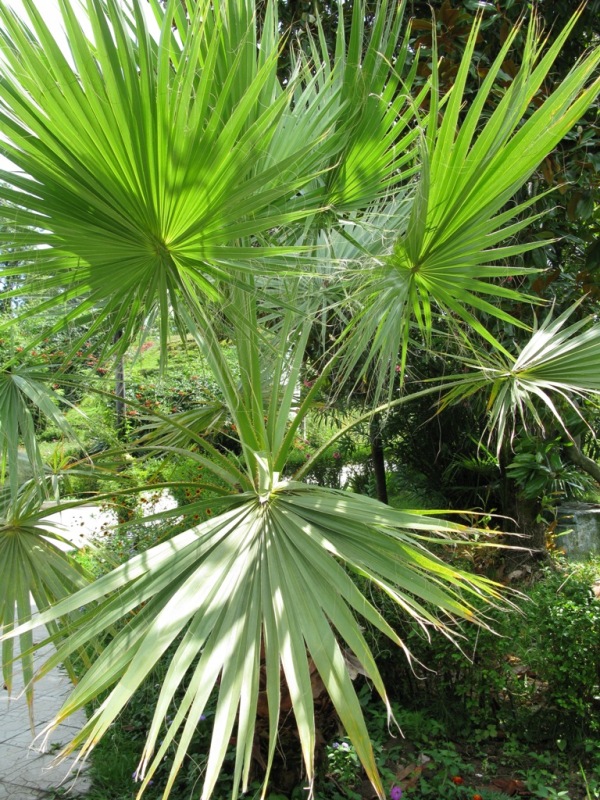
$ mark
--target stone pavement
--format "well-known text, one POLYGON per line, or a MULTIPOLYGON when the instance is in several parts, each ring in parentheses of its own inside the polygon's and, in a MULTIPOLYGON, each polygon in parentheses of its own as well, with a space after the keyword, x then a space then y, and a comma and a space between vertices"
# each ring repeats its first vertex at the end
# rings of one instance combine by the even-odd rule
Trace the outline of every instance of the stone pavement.
MULTIPOLYGON (((25 696, 21 695, 23 684, 19 664, 15 664, 15 676, 12 699, 8 697, 8 692, 2 688, 0 695, 0 800, 51 800, 56 789, 68 790, 69 798, 85 792, 90 784, 83 771, 77 776, 67 777, 74 758, 66 760, 57 766, 51 766, 61 745, 68 743, 86 721, 84 711, 76 713, 64 724, 51 733, 45 741, 42 736, 35 740, 29 724, 29 716, 25 696)), ((59 710, 70 691, 71 684, 65 673, 59 669, 55 669, 35 684, 34 707, 36 734, 40 733, 59 710)), ((41 649, 36 656, 36 663, 42 663, 51 653, 51 645, 41 649)), ((35 641, 40 641, 45 635, 43 628, 34 633, 35 641)))

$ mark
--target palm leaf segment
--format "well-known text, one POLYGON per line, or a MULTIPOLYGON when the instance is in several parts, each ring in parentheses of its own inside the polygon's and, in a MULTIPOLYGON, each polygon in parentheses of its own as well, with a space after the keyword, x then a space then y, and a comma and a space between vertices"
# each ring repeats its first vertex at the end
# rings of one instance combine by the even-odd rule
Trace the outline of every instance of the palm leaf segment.
POLYGON ((176 777, 201 715, 213 693, 217 693, 214 727, 202 797, 210 796, 233 734, 237 735, 235 786, 246 790, 250 772, 259 695, 268 702, 270 733, 268 763, 272 763, 277 739, 281 671, 289 688, 309 779, 313 777, 315 726, 308 657, 312 659, 374 785, 382 792, 359 703, 347 673, 341 642, 352 650, 384 700, 386 696, 378 670, 354 616, 358 614, 402 646, 402 642, 369 601, 359 591, 344 566, 371 579, 424 625, 442 626, 427 608, 432 603, 449 615, 475 618, 474 598, 497 595, 492 582, 459 573, 426 551, 418 532, 451 534, 456 526, 419 515, 391 510, 376 502, 332 490, 279 481, 258 497, 254 491, 225 501, 220 516, 142 554, 39 617, 42 622, 91 602, 100 603, 83 617, 78 628, 44 667, 45 671, 100 634, 125 613, 138 609, 80 682, 54 722, 59 722, 116 682, 115 687, 70 746, 85 755, 106 730, 168 648, 175 649, 161 691, 139 771, 146 786, 174 741, 176 748, 168 789, 176 777), (165 716, 173 714, 173 722, 165 733, 165 716))

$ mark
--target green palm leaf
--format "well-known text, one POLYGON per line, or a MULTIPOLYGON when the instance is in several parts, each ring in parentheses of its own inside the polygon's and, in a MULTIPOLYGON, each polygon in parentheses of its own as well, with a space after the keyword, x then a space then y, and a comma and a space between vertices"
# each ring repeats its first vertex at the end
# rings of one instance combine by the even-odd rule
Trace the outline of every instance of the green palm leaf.
POLYGON ((0 484, 7 478, 12 492, 16 496, 19 485, 20 446, 22 443, 32 473, 38 479, 40 490, 45 487, 44 479, 45 469, 38 445, 32 408, 35 408, 48 419, 52 421, 65 436, 74 439, 75 435, 59 409, 60 398, 48 385, 49 379, 55 379, 39 369, 25 365, 13 366, 0 371, 0 484))
MULTIPOLYGON (((230 506, 217 517, 143 553, 39 616, 42 623, 93 603, 42 672, 61 662, 123 617, 128 620, 74 690, 53 724, 57 724, 105 690, 115 686, 68 749, 80 747, 84 758, 168 649, 173 651, 138 772, 147 785, 173 741, 177 747, 167 790, 172 786, 201 714, 216 691, 215 723, 202 797, 210 796, 237 725, 235 785, 247 790, 258 699, 262 650, 266 666, 266 685, 271 723, 269 754, 272 758, 279 715, 280 670, 289 688, 309 780, 314 776, 314 723, 308 659, 312 658, 374 786, 383 794, 362 713, 348 674, 339 641, 345 642, 387 704, 384 686, 354 613, 358 614, 404 646, 374 606, 358 591, 350 573, 369 576, 420 624, 445 630, 443 620, 427 609, 434 604, 449 618, 457 616, 476 621, 475 598, 499 599, 498 586, 487 579, 462 573, 428 552, 424 544, 437 534, 446 542, 465 532, 460 526, 413 512, 398 512, 370 499, 316 487, 282 483, 272 485, 267 495, 246 494, 219 501, 230 506), (177 712, 166 734, 164 719, 175 702, 177 712)), ((30 624, 15 633, 31 630, 30 624)))
POLYGON ((429 92, 429 85, 417 90, 413 85, 419 61, 415 58, 410 70, 405 69, 409 48, 409 25, 403 30, 405 3, 393 3, 383 0, 369 32, 365 36, 365 16, 360 3, 354 5, 350 28, 347 36, 343 8, 340 4, 335 53, 330 57, 324 33, 319 25, 318 41, 310 39, 312 63, 324 65, 321 77, 313 86, 320 98, 331 96, 340 112, 337 124, 345 133, 342 146, 323 178, 328 215, 320 222, 336 220, 389 196, 418 170, 418 149, 419 129, 413 123, 419 107, 429 92))
MULTIPOLYGON (((68 542, 54 529, 41 521, 51 513, 65 507, 43 508, 37 480, 22 484, 16 497, 6 488, 0 491, 0 630, 4 633, 29 620, 36 610, 43 611, 62 599, 68 597, 91 581, 92 577, 76 562, 64 547, 68 542)), ((14 639, 6 639, 2 645, 2 669, 4 681, 10 693, 12 687, 14 658, 20 658, 31 720, 33 725, 33 640, 31 632, 26 631, 18 636, 20 654, 16 656, 14 650, 14 639)), ((48 632, 60 638, 64 636, 67 620, 59 616, 48 622, 48 632)), ((64 663, 73 681, 75 676, 71 660, 67 659, 64 663)))
POLYGON ((565 402, 581 417, 575 398, 600 397, 600 326, 590 318, 581 319, 566 326, 578 303, 553 320, 551 313, 534 333, 517 357, 498 354, 486 358, 480 351, 476 360, 464 362, 476 370, 470 375, 454 376, 447 379, 458 383, 444 396, 444 405, 460 402, 475 392, 488 392, 489 429, 498 439, 499 445, 510 430, 514 430, 514 421, 519 418, 527 428, 529 419, 533 419, 543 430, 544 426, 538 407, 545 407, 562 428, 566 430, 559 407, 560 402, 565 402))
POLYGON ((516 34, 516 28, 510 35, 462 119, 463 93, 480 26, 473 26, 452 91, 443 100, 443 117, 438 126, 435 91, 422 146, 422 164, 408 216, 404 209, 398 218, 396 209, 377 209, 375 217, 356 220, 366 230, 353 232, 353 241, 358 243, 355 259, 374 247, 373 258, 360 276, 359 298, 364 310, 357 325, 360 344, 375 340, 365 370, 376 361, 382 369, 394 368, 399 349, 404 370, 411 326, 415 322, 426 338, 430 336, 435 312, 441 310, 448 320, 456 316, 502 352, 503 348, 477 315, 481 312, 523 328, 523 324, 502 310, 495 300, 531 300, 494 280, 528 272, 510 264, 510 259, 545 243, 503 244, 537 218, 525 215, 536 197, 506 211, 505 206, 599 94, 600 79, 593 80, 600 58, 599 48, 577 63, 561 85, 528 117, 526 111, 576 21, 576 14, 545 54, 536 37, 535 23, 528 29, 520 72, 490 116, 484 106, 516 34), (376 233, 381 216, 388 216, 383 243, 376 233))
MULTIPOLYGON (((303 217, 315 208, 314 200, 304 200, 299 190, 321 172, 328 157, 338 148, 327 113, 289 112, 294 87, 281 88, 276 80, 278 51, 275 38, 265 35, 257 49, 253 3, 215 4, 204 0, 196 5, 182 42, 172 33, 171 22, 179 3, 171 0, 164 11, 154 4, 161 25, 160 44, 149 33, 139 0, 125 2, 90 0, 87 10, 93 37, 88 39, 69 2, 60 3, 71 52, 71 64, 51 35, 34 1, 24 0, 32 30, 0 2, 1 42, 5 58, 0 83, 0 127, 6 137, 0 148, 19 171, 0 171, 0 196, 10 228, 0 239, 13 247, 6 260, 20 263, 4 274, 27 272, 40 280, 37 291, 45 298, 39 309, 53 308, 67 300, 77 300, 76 315, 96 311, 94 330, 110 320, 109 338, 120 330, 119 348, 126 348, 142 319, 158 306, 164 346, 171 313, 181 322, 179 305, 195 303, 197 297, 217 298, 219 281, 228 281, 232 259, 238 274, 286 254, 287 248, 242 247, 240 241, 303 217)), ((272 12, 266 24, 277 25, 272 12)))

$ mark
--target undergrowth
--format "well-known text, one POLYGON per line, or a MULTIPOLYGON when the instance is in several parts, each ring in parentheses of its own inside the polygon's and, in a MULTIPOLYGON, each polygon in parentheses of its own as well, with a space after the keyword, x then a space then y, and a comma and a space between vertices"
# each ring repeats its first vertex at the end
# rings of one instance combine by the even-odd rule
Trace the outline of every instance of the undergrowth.
MULTIPOLYGON (((523 587, 523 597, 514 613, 492 613, 489 630, 466 625, 456 627, 461 649, 440 635, 426 636, 421 630, 406 622, 392 604, 374 594, 387 620, 397 629, 414 655, 417 664, 411 669, 403 655, 375 632, 366 630, 393 701, 394 713, 400 729, 388 725, 385 710, 365 682, 359 692, 381 774, 391 800, 441 797, 451 800, 501 800, 503 794, 532 796, 548 800, 593 800, 600 796, 600 602, 593 593, 593 583, 600 575, 600 560, 583 564, 558 563, 539 574, 531 584, 523 587)), ((165 658, 94 751, 90 773, 93 784, 88 800, 126 800, 137 795, 135 770, 168 662, 165 658)), ((374 797, 351 745, 340 727, 320 748, 316 800, 360 800, 374 797)), ((180 800, 199 796, 211 733, 211 708, 198 721, 193 744, 182 768, 173 796, 180 800)), ((148 800, 161 796, 173 752, 169 752, 147 792, 148 800)), ((301 782, 293 789, 272 786, 271 800, 304 798, 307 793, 301 782)), ((224 769, 215 796, 219 800, 230 797, 231 775, 224 769)), ((121 559, 128 547, 121 534, 108 544, 121 559)), ((256 778, 259 787, 260 765, 256 764, 256 778)))

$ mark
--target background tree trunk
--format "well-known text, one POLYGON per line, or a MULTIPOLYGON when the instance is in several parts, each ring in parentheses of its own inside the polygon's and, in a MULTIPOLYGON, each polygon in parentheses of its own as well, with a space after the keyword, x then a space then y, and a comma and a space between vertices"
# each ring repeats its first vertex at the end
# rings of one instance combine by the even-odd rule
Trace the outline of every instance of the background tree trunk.
POLYGON ((376 494, 377 499, 384 503, 388 504, 388 498, 386 481, 385 462, 383 444, 380 415, 375 415, 371 420, 369 430, 369 434, 371 450, 371 456, 375 480, 376 494))
POLYGON ((600 466, 597 462, 585 455, 575 443, 572 442, 568 444, 570 445, 563 448, 563 452, 566 458, 593 477, 600 484, 600 466))
MULTIPOLYGON (((118 355, 116 360, 115 367, 115 393, 116 399, 115 404, 116 426, 117 436, 123 441, 126 437, 125 396, 125 385, 124 362, 122 355, 118 355)), ((122 337, 122 331, 118 331, 115 335, 114 340, 116 342, 122 337)))

